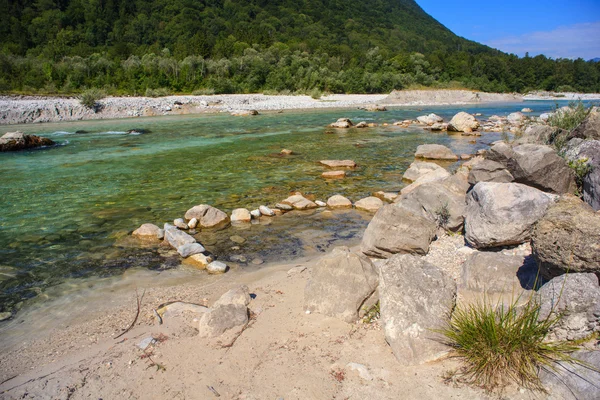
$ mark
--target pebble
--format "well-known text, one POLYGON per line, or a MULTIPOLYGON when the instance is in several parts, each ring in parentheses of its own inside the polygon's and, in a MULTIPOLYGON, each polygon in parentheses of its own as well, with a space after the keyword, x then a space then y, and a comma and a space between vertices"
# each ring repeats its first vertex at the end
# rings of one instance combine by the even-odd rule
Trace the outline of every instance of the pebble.
POLYGON ((324 202, 320 200, 316 200, 315 203, 320 207, 326 207, 327 204, 324 202))
POLYGON ((255 210, 250 211, 251 216, 255 219, 256 219, 260 218, 261 214, 261 211, 259 209, 255 209, 255 210))
POLYGON ((195 229, 197 227, 198 223, 199 222, 197 218, 192 218, 188 223, 188 227, 191 229, 195 229))
POLYGON ((218 261, 214 261, 209 264, 206 268, 209 274, 218 274, 225 273, 227 269, 227 265, 225 263, 218 261))
POLYGON ((330 171, 322 173, 322 177, 326 179, 341 179, 345 177, 346 176, 346 172, 344 171, 330 171))
POLYGON ((179 229, 186 230, 190 228, 183 218, 180 218, 173 220, 173 225, 177 227, 179 229))
POLYGON ((284 211, 290 211, 294 209, 294 207, 290 205, 281 203, 277 203, 275 206, 276 208, 281 210, 284 211))
POLYGON ((246 257, 242 255, 233 255, 229 257, 232 262, 247 263, 247 257, 246 257))
POLYGON ((136 346, 142 350, 144 350, 149 346, 155 341, 153 337, 152 336, 142 339, 136 346))
POLYGON ((264 263, 264 261, 263 260, 259 258, 256 258, 252 260, 251 263, 255 265, 260 265, 264 263))
POLYGON ((246 239, 238 235, 233 235, 235 236, 231 236, 230 239, 232 241, 239 244, 242 244, 246 242, 246 239))
POLYGON ((260 207, 259 205, 259 210, 262 215, 271 217, 274 216, 275 216, 275 212, 268 207, 263 205, 261 205, 260 207))

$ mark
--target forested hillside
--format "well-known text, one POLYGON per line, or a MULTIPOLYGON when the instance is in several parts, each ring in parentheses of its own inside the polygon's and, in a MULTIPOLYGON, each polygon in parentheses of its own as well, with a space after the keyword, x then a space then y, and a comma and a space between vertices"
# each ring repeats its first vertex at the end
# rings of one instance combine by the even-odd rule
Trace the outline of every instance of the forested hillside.
POLYGON ((458 37, 423 11, 413 0, 73 0, 0 0, 0 92, 75 93, 90 87, 99 87, 116 94, 157 94, 198 91, 219 93, 273 91, 382 92, 416 86, 465 87, 489 91, 524 91, 529 89, 600 91, 600 63, 580 60, 551 60, 541 56, 522 59, 458 37))

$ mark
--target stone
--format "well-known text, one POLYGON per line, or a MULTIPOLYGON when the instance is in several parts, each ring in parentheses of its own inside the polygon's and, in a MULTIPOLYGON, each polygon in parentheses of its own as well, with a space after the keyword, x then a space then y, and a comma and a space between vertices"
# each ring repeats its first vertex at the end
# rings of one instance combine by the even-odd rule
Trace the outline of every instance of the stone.
POLYGON ((515 112, 510 114, 507 116, 507 121, 512 125, 521 125, 526 118, 526 117, 523 113, 519 112, 515 112))
POLYGON ((325 207, 328 205, 324 202, 319 200, 316 200, 315 203, 319 207, 325 207))
POLYGON ((534 111, 530 108, 526 108, 528 107, 524 108, 520 111, 523 113, 530 113, 534 111))
POLYGON ((201 204, 193 207, 186 212, 185 219, 190 220, 195 217, 199 221, 198 225, 204 229, 208 228, 217 229, 225 227, 230 224, 230 218, 226 213, 214 207, 205 204, 201 204))
POLYGON ((444 160, 455 161, 459 158, 447 147, 442 145, 434 144, 426 144, 418 146, 415 154, 415 158, 444 160))
POLYGON ((184 230, 186 230, 190 228, 183 218, 180 218, 173 220, 173 225, 179 229, 184 230))
POLYGON ((212 261, 212 262, 208 264, 206 268, 209 274, 218 274, 225 273, 227 270, 227 266, 225 263, 218 261, 212 261))
POLYGON ((546 145, 528 144, 519 145, 512 148, 505 144, 502 143, 492 146, 486 158, 504 165, 514 178, 516 183, 521 183, 549 192, 559 194, 575 192, 576 187, 574 173, 565 160, 557 154, 555 150, 551 147, 546 145))
POLYGON ((460 159, 466 161, 470 160, 473 156, 469 154, 461 154, 460 157, 460 159))
POLYGON ((364 232, 360 250, 369 257, 382 258, 387 258, 394 254, 401 253, 419 254, 423 255, 427 253, 431 242, 435 236, 436 232, 436 224, 427 219, 404 208, 398 207, 394 204, 382 206, 376 213, 364 232))
POLYGON ((174 226, 169 224, 164 224, 165 239, 173 248, 177 249, 185 244, 189 244, 196 243, 196 239, 190 235, 178 229, 174 226))
POLYGON ((355 204, 355 208, 361 210, 374 213, 378 211, 383 205, 383 201, 376 197, 371 196, 358 200, 355 204))
POLYGON ((569 134, 568 139, 577 138, 588 140, 600 140, 600 112, 590 112, 586 118, 569 134))
POLYGON ((533 144, 552 144, 557 137, 566 137, 569 132, 561 129, 545 125, 533 125, 526 128, 522 135, 513 142, 515 145, 528 143, 533 144))
POLYGON ((354 128, 367 128, 368 126, 368 125, 366 121, 362 121, 360 122, 354 126, 356 127, 354 128))
POLYGON ((244 208, 238 208, 233 210, 230 219, 232 224, 241 223, 248 223, 251 221, 252 217, 249 210, 248 210, 244 208))
POLYGON ((433 113, 430 113, 432 114, 417 117, 417 119, 420 123, 431 126, 432 125, 436 123, 440 123, 443 122, 443 118, 433 113))
POLYGON ((160 228, 154 224, 148 223, 142 224, 137 230, 133 231, 132 236, 137 237, 141 239, 158 239, 160 228))
POLYGON ((329 127, 334 128, 349 128, 353 126, 353 124, 351 120, 347 118, 340 118, 335 122, 329 125, 329 127))
POLYGON ((387 111, 387 109, 385 106, 381 105, 377 105, 373 104, 374 105, 368 105, 364 107, 364 110, 371 112, 380 112, 387 111))
POLYGON ((248 260, 246 256, 242 255, 231 255, 229 258, 230 261, 239 263, 243 263, 243 264, 247 263, 248 260))
POLYGON ((251 297, 249 293, 249 289, 247 285, 242 285, 238 287, 233 289, 232 289, 225 293, 213 304, 212 309, 216 308, 220 306, 233 304, 238 305, 248 306, 251 300, 251 297))
POLYGON ((600 389, 597 383, 600 381, 600 351, 596 350, 579 350, 570 355, 579 362, 574 363, 565 361, 559 361, 554 365, 556 370, 549 370, 545 368, 540 369, 539 377, 544 388, 549 391, 547 399, 556 400, 596 400, 600 398, 600 389))
POLYGON ((231 115, 234 116, 252 116, 259 115, 258 111, 256 110, 251 110, 238 110, 231 112, 231 115))
POLYGON ((352 160, 320 160, 319 163, 326 166, 330 168, 354 168, 358 165, 352 160))
POLYGON ((549 315, 553 317, 560 315, 559 319, 551 330, 550 339, 562 341, 567 340, 577 340, 589 337, 592 333, 600 331, 600 290, 598 278, 594 273, 569 273, 555 278, 543 285, 539 292, 540 309, 539 319, 544 321, 549 315))
POLYGON ((515 181, 513 177, 503 164, 491 160, 485 159, 473 165, 468 176, 468 180, 469 184, 474 185, 480 182, 501 182, 506 183, 515 181))
POLYGON ((213 260, 212 256, 203 254, 201 253, 197 253, 199 254, 194 254, 188 257, 183 260, 183 263, 186 264, 193 266, 199 269, 206 269, 207 265, 214 261, 213 260))
POLYGON ((259 206, 259 208, 261 215, 262 215, 270 217, 275 216, 275 212, 268 207, 263 205, 259 206))
POLYGON ((362 364, 354 363, 349 363, 345 366, 353 371, 357 372, 361 379, 363 379, 367 381, 371 381, 374 379, 373 378, 369 371, 367 367, 362 364))
POLYGON ((379 286, 381 323, 386 339, 398 361, 404 365, 416 365, 435 360, 445 355, 450 349, 442 343, 440 339, 432 330, 441 328, 445 318, 455 306, 456 284, 442 269, 426 262, 420 257, 405 254, 394 256, 385 262, 381 264, 379 271, 379 286))
POLYGON ((248 323, 248 311, 246 306, 241 304, 225 304, 217 307, 202 315, 199 321, 199 330, 198 337, 211 338, 217 337, 223 334, 227 331, 233 329, 241 328, 248 323))
POLYGON ((330 208, 334 209, 345 208, 352 208, 352 203, 350 200, 343 196, 339 195, 335 195, 330 197, 327 201, 327 207, 330 208))
POLYGON ((16 151, 55 145, 56 143, 50 139, 33 135, 27 135, 22 132, 16 131, 18 132, 6 132, 0 139, 0 152, 16 151))
POLYGON ((411 163, 409 167, 403 175, 402 179, 411 182, 415 181, 419 178, 434 171, 443 170, 445 171, 445 169, 437 164, 430 162, 416 161, 411 163))
POLYGON ((401 189, 401 196, 409 193, 425 183, 435 182, 449 177, 450 173, 443 168, 441 169, 437 169, 430 172, 426 174, 421 176, 409 185, 401 189))
POLYGON ((264 263, 264 260, 263 260, 259 258, 256 258, 251 261, 251 263, 254 265, 260 265, 264 263))
POLYGON ((286 204, 293 207, 295 209, 299 210, 303 210, 317 208, 317 204, 307 199, 303 196, 299 194, 294 195, 289 197, 281 202, 282 204, 286 204))
POLYGON ((390 203, 394 201, 395 199, 399 197, 399 193, 378 191, 378 192, 373 193, 373 196, 378 198, 382 200, 383 201, 390 203))
POLYGON ((180 255, 185 258, 189 257, 189 256, 205 252, 206 250, 201 244, 197 243, 187 243, 178 247, 177 250, 180 255))
POLYGON ((259 209, 255 209, 251 211, 250 212, 251 216, 253 219, 257 219, 261 217, 262 214, 261 213, 259 209))
POLYGON ((280 152, 281 155, 292 155, 293 153, 293 151, 288 149, 282 149, 280 152))
POLYGON ((432 131, 446 131, 448 127, 448 124, 444 123, 435 123, 431 125, 429 129, 432 131))
POLYGON ((326 179, 341 179, 345 178, 346 174, 346 172, 344 171, 338 170, 340 171, 330 171, 322 173, 322 177, 326 179))
POLYGON ((0 322, 10 319, 12 317, 12 313, 10 312, 0 312, 0 322))
POLYGON ((290 211, 294 209, 294 207, 290 205, 281 203, 278 203, 274 206, 278 209, 284 211, 290 211))
POLYGON ((378 284, 378 277, 376 269, 370 260, 363 255, 351 252, 347 247, 337 247, 328 255, 321 258, 312 270, 312 275, 305 286, 304 297, 305 309, 311 312, 315 312, 341 319, 349 323, 355 322, 359 316, 359 311, 364 302, 375 292, 378 284))
POLYGON ((240 244, 242 244, 246 242, 246 239, 238 235, 234 235, 229 238, 229 239, 235 243, 240 244))
POLYGON ((197 227, 199 220, 195 218, 192 218, 187 224, 189 229, 195 229, 197 227))
POLYGON ((462 231, 466 206, 465 203, 467 187, 458 188, 452 185, 452 181, 441 181, 425 183, 417 187, 413 190, 396 200, 396 205, 409 210, 415 214, 423 217, 440 227, 449 231, 458 232, 462 231))
POLYGON ((479 182, 473 188, 467 196, 467 204, 465 216, 465 238, 468 244, 476 248, 486 248, 520 244, 530 239, 533 225, 543 216, 547 209, 557 197, 552 195, 522 184, 514 183, 479 182))
POLYGON ((561 197, 557 203, 551 205, 545 214, 538 222, 533 232, 531 241, 533 253, 539 263, 542 274, 547 277, 553 277, 564 273, 591 272, 600 274, 600 215, 593 210, 590 206, 575 196, 566 195, 561 197))
POLYGON ((587 203, 596 211, 600 210, 600 140, 584 140, 576 138, 570 140, 565 147, 564 152, 565 158, 572 163, 580 164, 586 164, 589 171, 583 177, 583 200, 587 203))
POLYGON ((459 112, 452 118, 448 125, 448 131, 454 131, 458 132, 473 131, 477 130, 479 127, 479 123, 475 117, 465 112, 459 112))

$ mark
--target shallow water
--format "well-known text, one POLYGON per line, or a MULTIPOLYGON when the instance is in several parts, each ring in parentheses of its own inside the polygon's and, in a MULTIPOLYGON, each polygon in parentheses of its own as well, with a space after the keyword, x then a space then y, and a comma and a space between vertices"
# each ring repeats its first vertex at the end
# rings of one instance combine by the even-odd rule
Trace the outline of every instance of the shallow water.
MULTIPOLYGON (((356 110, 322 110, 263 114, 255 117, 232 117, 228 115, 198 115, 12 126, 3 130, 20 130, 49 137, 62 145, 46 149, 0 155, 0 311, 15 311, 24 300, 45 297, 39 295, 67 279, 112 276, 132 267, 152 269, 176 268, 180 258, 151 247, 140 247, 127 235, 142 223, 151 222, 160 225, 182 216, 192 206, 205 202, 228 212, 237 207, 255 208, 262 204, 272 204, 285 198, 293 191, 301 191, 323 200, 338 192, 355 201, 377 190, 397 191, 402 187, 401 176, 411 162, 417 145, 425 143, 445 144, 459 154, 473 152, 500 138, 500 133, 484 133, 475 144, 469 143, 473 138, 433 133, 418 128, 404 129, 392 126, 335 132, 324 127, 343 115, 356 121, 392 122, 434 112, 448 119, 461 110, 483 113, 482 119, 493 114, 504 115, 527 106, 534 109, 534 115, 550 110, 554 102, 535 102, 470 106, 397 108, 383 113, 372 113, 356 110), (346 179, 327 181, 319 176, 325 169, 317 163, 322 159, 353 159, 360 165, 346 179), (293 149, 295 156, 282 157, 277 153, 284 148, 293 149), (151 131, 145 134, 126 134, 131 129, 151 131)), ((197 238, 224 261, 235 253, 269 262, 286 260, 324 251, 334 245, 358 243, 370 216, 354 211, 327 213, 316 211, 309 213, 289 213, 266 224, 252 225, 243 230, 232 228, 218 232, 201 232, 197 238), (237 234, 247 239, 237 250, 228 237, 237 234)), ((233 264, 233 268, 244 268, 245 264, 233 264)))

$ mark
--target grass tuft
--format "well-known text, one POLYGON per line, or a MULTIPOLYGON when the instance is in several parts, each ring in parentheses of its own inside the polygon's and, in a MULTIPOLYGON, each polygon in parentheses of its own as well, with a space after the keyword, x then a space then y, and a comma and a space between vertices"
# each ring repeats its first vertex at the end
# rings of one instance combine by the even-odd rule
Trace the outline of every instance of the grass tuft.
POLYGON ((518 300, 507 306, 500 304, 493 305, 487 300, 464 306, 457 306, 446 326, 437 331, 445 336, 446 343, 455 349, 459 358, 463 359, 465 365, 460 372, 461 378, 468 383, 482 387, 489 391, 500 389, 513 382, 529 389, 544 391, 538 375, 540 368, 556 370, 558 361, 578 362, 569 355, 578 348, 568 342, 548 342, 546 338, 550 330, 560 317, 555 315, 540 320, 540 304, 531 297, 526 304, 518 306, 518 300))
POLYGON ((83 91, 79 97, 79 100, 82 105, 95 111, 96 112, 99 107, 99 100, 103 99, 106 95, 104 91, 100 89, 94 88, 83 91))

